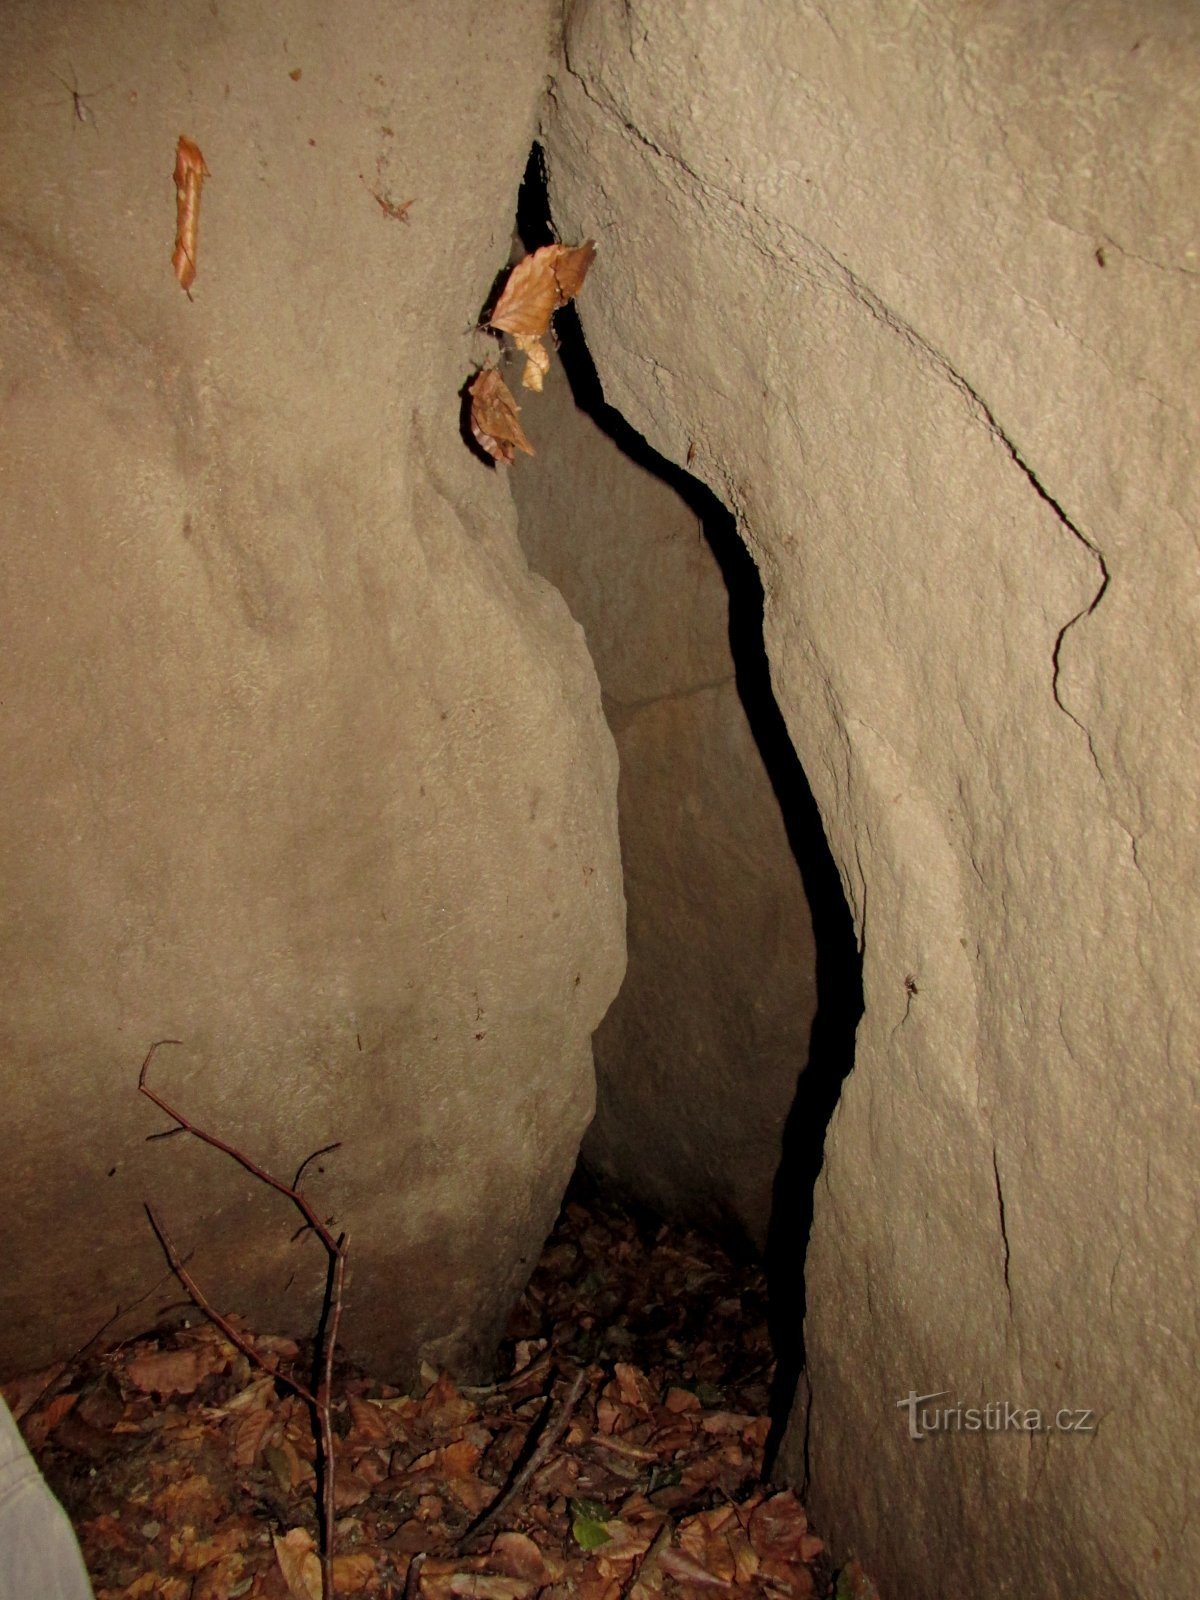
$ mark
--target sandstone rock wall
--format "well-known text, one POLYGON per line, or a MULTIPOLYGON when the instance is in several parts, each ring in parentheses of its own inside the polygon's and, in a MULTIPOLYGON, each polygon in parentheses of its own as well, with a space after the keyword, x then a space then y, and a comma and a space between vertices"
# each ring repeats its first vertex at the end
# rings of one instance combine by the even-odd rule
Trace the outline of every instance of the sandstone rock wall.
MULTIPOLYGON (((1194 1504, 1197 1466, 1197 939, 1198 607, 1195 474, 1197 17, 1192 7, 1127 3, 899 6, 577 0, 546 132, 554 215, 564 237, 596 236, 601 248, 580 314, 608 398, 660 451, 696 470, 735 511, 767 590, 766 634, 778 696, 823 814, 863 941, 866 1008, 856 1059, 831 1127, 808 1266, 809 1451, 816 1511, 840 1549, 857 1548, 888 1594, 1190 1595, 1200 1560, 1194 1504), (964 1403, 1090 1410, 1096 1433, 909 1437, 902 1399, 913 1391, 964 1403)), ((803 1469, 806 1417, 798 1407, 784 1454, 796 1475, 803 1469)))
POLYGON ((620 759, 619 816, 628 911, 628 966, 624 984, 596 1034, 597 1112, 582 1149, 590 1166, 663 1215, 690 1218, 765 1247, 785 1125, 808 1054, 816 998, 812 920, 773 784, 741 695, 770 696, 755 656, 753 575, 733 573, 733 601, 715 549, 737 543, 714 507, 689 503, 646 464, 639 464, 570 401, 566 373, 556 365, 542 395, 523 395, 523 417, 539 454, 513 476, 521 542, 533 568, 553 582, 584 626, 620 759), (740 688, 731 641, 730 603, 740 608, 734 627, 746 635, 740 688))
POLYGON ((559 597, 525 570, 507 482, 465 447, 458 394, 476 352, 466 333, 508 253, 515 196, 556 38, 551 4, 158 5, 9 4, 0 20, 0 174, 4 774, 0 800, 4 993, 1 1080, 11 1141, 1 1172, 0 1368, 11 1371, 81 1346, 120 1307, 145 1325, 178 1296, 140 1208, 153 1198, 215 1300, 266 1327, 311 1328, 324 1262, 286 1207, 217 1154, 181 1139, 144 1144, 166 1120, 136 1093, 137 1069, 151 1040, 182 1039, 154 1062, 159 1090, 284 1176, 318 1145, 343 1141, 308 1177, 316 1203, 352 1233, 345 1341, 354 1354, 401 1373, 420 1353, 464 1367, 483 1357, 553 1218, 593 1104, 590 1036, 621 980, 624 920, 615 808, 616 764, 583 638, 559 597), (172 277, 174 144, 186 132, 208 162, 192 302, 172 277), (62 79, 84 91, 84 121, 62 79))

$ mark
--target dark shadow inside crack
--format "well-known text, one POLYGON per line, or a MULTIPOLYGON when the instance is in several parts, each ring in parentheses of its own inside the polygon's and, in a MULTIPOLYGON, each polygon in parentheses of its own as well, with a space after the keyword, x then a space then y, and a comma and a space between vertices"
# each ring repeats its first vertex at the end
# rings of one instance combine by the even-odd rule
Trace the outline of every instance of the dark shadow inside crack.
MULTIPOLYGON (((797 1051, 779 1162, 774 1174, 764 1258, 769 1283, 770 1323, 777 1365, 771 1404, 773 1449, 778 1447, 804 1363, 805 1257, 812 1224, 815 1186, 822 1166, 825 1136, 845 1078, 853 1064, 855 1030, 862 1011, 861 960, 840 878, 826 841, 820 813, 775 698, 763 635, 763 590, 756 564, 739 534, 735 517, 704 482, 661 455, 605 400, 602 382, 586 344, 573 302, 555 316, 558 352, 574 404, 629 462, 666 485, 689 510, 718 567, 728 598, 728 642, 738 697, 786 831, 792 870, 798 873, 811 916, 815 953, 816 1007, 807 1039, 797 1051)), ((516 231, 525 250, 534 250, 555 240, 542 149, 534 144, 519 195, 516 231)), ((623 1184, 623 1199, 655 1202, 654 1184, 623 1184)), ((720 919, 723 908, 713 904, 706 914, 720 919)), ((593 1167, 591 1176, 602 1183, 606 1173, 593 1167)), ((605 705, 613 723, 612 706, 606 690, 605 705)))

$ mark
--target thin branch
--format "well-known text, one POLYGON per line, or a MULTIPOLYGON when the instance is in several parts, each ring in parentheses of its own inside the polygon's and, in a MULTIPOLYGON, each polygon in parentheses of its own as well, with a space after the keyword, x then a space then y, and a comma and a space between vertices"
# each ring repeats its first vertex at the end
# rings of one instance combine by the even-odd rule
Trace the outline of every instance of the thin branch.
POLYGON ((166 1227, 150 1205, 144 1201, 145 1211, 174 1272, 187 1291, 191 1300, 246 1357, 263 1372, 288 1386, 308 1405, 317 1407, 317 1400, 309 1388, 276 1367, 269 1364, 248 1339, 211 1304, 203 1293, 183 1262, 166 1227))
POLYGON ((423 1551, 417 1553, 411 1558, 406 1575, 404 1590, 404 1600, 416 1600, 420 1592, 420 1572, 427 1558, 427 1553, 423 1551))
POLYGON ((139 1090, 183 1128, 202 1141, 226 1154, 254 1176, 294 1203, 332 1256, 338 1251, 336 1241, 303 1194, 263 1169, 242 1151, 199 1127, 147 1086, 145 1079, 151 1061, 158 1048, 164 1044, 181 1044, 179 1040, 165 1039, 153 1043, 143 1062, 139 1078, 139 1090))
POLYGON ((486 1385, 457 1385, 458 1392, 467 1397, 483 1397, 500 1394, 506 1394, 535 1381, 540 1382, 550 1366, 551 1358, 549 1352, 544 1352, 535 1359, 502 1381, 486 1385))
POLYGON ((341 1147, 341 1140, 331 1143, 314 1151, 302 1162, 295 1175, 291 1187, 293 1191, 298 1191, 300 1187, 300 1181, 306 1167, 313 1161, 323 1155, 336 1150, 341 1147))
POLYGON ((520 1493, 528 1482, 546 1461, 564 1432, 584 1388, 586 1372, 582 1367, 576 1375, 556 1417, 547 1424, 534 1450, 525 1464, 492 1504, 465 1533, 457 1548, 460 1554, 493 1524, 520 1493))
POLYGON ((343 1232, 337 1241, 332 1266, 332 1281, 327 1302, 332 1308, 324 1339, 324 1367, 322 1384, 318 1392, 322 1398, 316 1408, 321 1430, 324 1477, 322 1500, 323 1532, 321 1556, 323 1594, 333 1596, 333 1557, 335 1541, 335 1514, 333 1473, 335 1460, 331 1410, 334 1354, 342 1312, 345 1268, 348 1234, 343 1232))
POLYGON ((313 1430, 318 1442, 321 1495, 321 1563, 323 1600, 332 1600, 335 1529, 335 1446, 332 1422, 332 1389, 334 1356, 342 1312, 348 1235, 335 1238, 298 1187, 306 1165, 316 1157, 339 1147, 337 1143, 327 1145, 302 1161, 291 1186, 265 1170, 239 1149, 198 1126, 146 1084, 146 1074, 159 1045, 182 1043, 165 1039, 153 1043, 141 1066, 138 1089, 178 1124, 178 1129, 225 1153, 255 1177, 295 1204, 326 1250, 328 1257, 325 1299, 317 1336, 317 1345, 311 1389, 265 1361, 249 1340, 213 1307, 189 1273, 163 1223, 147 1203, 147 1214, 172 1268, 194 1303, 251 1362, 296 1393, 310 1409, 313 1430))

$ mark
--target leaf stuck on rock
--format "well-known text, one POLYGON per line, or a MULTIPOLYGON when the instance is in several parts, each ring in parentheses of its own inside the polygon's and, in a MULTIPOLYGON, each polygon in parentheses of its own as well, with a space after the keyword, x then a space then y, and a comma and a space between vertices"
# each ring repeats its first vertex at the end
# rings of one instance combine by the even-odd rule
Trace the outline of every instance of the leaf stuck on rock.
POLYGON ((496 368, 484 367, 469 385, 470 405, 470 425, 473 436, 482 448, 497 461, 510 466, 514 462, 516 448, 531 456, 536 452, 525 435, 518 418, 520 407, 496 368))

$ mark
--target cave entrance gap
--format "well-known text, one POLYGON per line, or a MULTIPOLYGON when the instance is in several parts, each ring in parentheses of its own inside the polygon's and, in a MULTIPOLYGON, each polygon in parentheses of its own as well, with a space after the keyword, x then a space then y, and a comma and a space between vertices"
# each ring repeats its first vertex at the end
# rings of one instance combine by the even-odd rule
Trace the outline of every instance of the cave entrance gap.
MULTIPOLYGON (((629 922, 629 970, 621 992, 595 1037, 598 1107, 581 1159, 590 1176, 667 1220, 699 1223, 765 1259, 778 1370, 772 1408, 776 1444, 803 1364, 804 1263, 826 1130, 853 1055, 855 1029, 862 1010, 861 962, 848 908, 814 800, 773 693, 763 637, 763 589, 732 514, 701 481, 657 453, 605 400, 572 303, 556 318, 561 371, 551 371, 544 395, 522 395, 523 420, 539 454, 512 474, 521 540, 531 567, 558 587, 587 636, 621 762, 619 809, 629 922)), ((526 251, 553 240, 542 152, 535 143, 520 192, 516 230, 526 251)))

